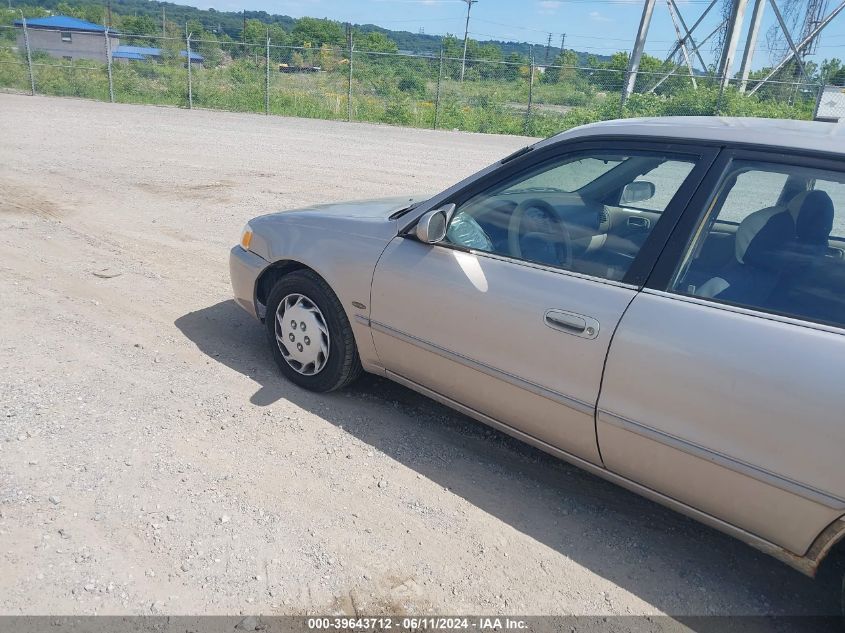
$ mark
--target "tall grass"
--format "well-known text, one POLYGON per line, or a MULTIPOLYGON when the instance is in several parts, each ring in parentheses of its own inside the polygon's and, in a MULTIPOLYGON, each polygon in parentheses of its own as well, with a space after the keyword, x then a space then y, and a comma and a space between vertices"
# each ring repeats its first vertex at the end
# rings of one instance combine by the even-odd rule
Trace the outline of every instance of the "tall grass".
MULTIPOLYGON (((600 77, 583 75, 574 69, 562 69, 557 84, 535 80, 531 90, 532 108, 528 116, 529 83, 526 69, 501 67, 474 68, 461 83, 450 68, 441 77, 437 58, 377 57, 363 54, 354 58, 351 113, 354 120, 418 127, 435 127, 435 116, 439 128, 479 132, 547 136, 580 124, 620 117, 713 114, 811 119, 814 97, 786 88, 752 96, 739 94, 733 87, 721 92, 712 82, 700 81, 697 91, 680 79, 673 85, 663 86, 662 94, 633 94, 621 108, 618 90, 605 90, 600 77)), ((282 73, 271 67, 269 87, 270 114, 327 119, 347 118, 349 82, 347 60, 329 60, 330 71, 311 73, 282 73)), ((246 57, 210 68, 192 67, 193 103, 195 107, 247 112, 264 112, 267 75, 263 59, 246 57)), ((158 62, 113 62, 114 99, 119 102, 187 106, 188 74, 184 59, 172 57, 158 62)), ((87 60, 67 62, 37 52, 33 56, 36 91, 40 94, 109 100, 107 65, 87 60)), ((5 47, 0 50, 0 88, 29 92, 29 78, 25 55, 5 47)))

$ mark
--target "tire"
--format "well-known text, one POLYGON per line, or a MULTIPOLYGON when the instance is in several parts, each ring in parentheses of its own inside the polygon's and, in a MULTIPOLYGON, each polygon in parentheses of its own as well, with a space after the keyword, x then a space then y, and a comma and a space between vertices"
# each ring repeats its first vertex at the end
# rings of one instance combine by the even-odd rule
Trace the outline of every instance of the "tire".
MULTIPOLYGON (((265 322, 267 334, 275 360, 286 378, 299 386, 314 392, 328 392, 344 388, 355 380, 363 372, 350 324, 341 303, 330 287, 319 275, 309 270, 297 270, 281 278, 269 294, 265 322), (296 346, 302 351, 302 342, 315 343, 320 338, 323 349, 327 349, 329 353, 318 355, 318 360, 304 364, 297 360, 296 346), (277 319, 277 314, 284 299, 286 303, 280 314, 300 314, 314 315, 310 332, 293 326, 295 320, 277 319), (284 344, 277 341, 277 333, 282 335, 282 327, 287 328, 282 337, 284 344), (283 352, 283 348, 287 351, 288 360, 283 352), (306 334, 314 336, 313 342, 306 334)), ((305 348, 305 354, 314 353, 313 348, 305 348)))

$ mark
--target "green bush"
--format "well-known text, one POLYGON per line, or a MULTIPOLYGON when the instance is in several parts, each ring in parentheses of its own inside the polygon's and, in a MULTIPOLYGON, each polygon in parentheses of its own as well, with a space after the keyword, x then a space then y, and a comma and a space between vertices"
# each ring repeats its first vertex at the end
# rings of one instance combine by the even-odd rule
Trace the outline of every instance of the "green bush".
MULTIPOLYGON (((753 95, 741 94, 733 86, 721 92, 713 77, 699 77, 694 90, 688 77, 674 77, 650 93, 634 93, 622 108, 618 88, 620 77, 606 69, 560 68, 548 75, 534 78, 530 116, 526 116, 529 91, 528 66, 475 62, 469 66, 463 82, 459 81, 459 67, 454 60, 444 62, 441 75, 439 59, 357 53, 353 61, 352 117, 356 120, 420 127, 434 127, 436 111, 438 127, 478 132, 547 136, 578 125, 614 118, 681 115, 745 116, 811 119, 816 95, 787 85, 765 86, 753 95)), ((278 73, 276 58, 271 61, 269 107, 271 114, 328 119, 346 119, 348 110, 348 62, 335 51, 276 49, 277 59, 320 59, 330 71, 315 73, 278 73)), ((235 111, 264 112, 266 69, 263 55, 222 55, 212 63, 191 69, 194 106, 235 111)), ((125 102, 187 106, 188 74, 184 58, 178 57, 178 43, 159 61, 114 62, 112 71, 115 100, 125 102)), ((107 65, 87 60, 67 62, 36 52, 33 57, 37 93, 109 100, 107 65)), ((9 47, 0 49, 0 88, 29 92, 29 78, 25 55, 9 47)), ((656 85, 654 76, 642 85, 656 85)))

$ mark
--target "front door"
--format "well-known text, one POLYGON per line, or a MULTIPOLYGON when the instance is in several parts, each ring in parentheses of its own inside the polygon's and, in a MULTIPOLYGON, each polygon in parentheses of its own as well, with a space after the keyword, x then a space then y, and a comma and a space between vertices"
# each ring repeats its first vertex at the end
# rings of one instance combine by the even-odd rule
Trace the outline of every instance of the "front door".
POLYGON ((396 378, 423 387, 546 444, 596 464, 601 463, 595 437, 594 414, 608 346, 618 322, 637 292, 634 276, 655 249, 648 234, 675 215, 669 211, 681 206, 706 167, 700 156, 677 149, 645 149, 616 142, 611 149, 599 143, 572 145, 494 176, 454 197, 457 208, 450 221, 446 241, 431 246, 406 235, 395 238, 382 255, 374 275, 370 316, 374 342, 382 366, 396 378), (648 219, 638 224, 634 239, 627 239, 630 217, 648 219), (657 170, 660 177, 653 183, 648 175, 657 170), (625 226, 611 225, 619 217, 625 226))

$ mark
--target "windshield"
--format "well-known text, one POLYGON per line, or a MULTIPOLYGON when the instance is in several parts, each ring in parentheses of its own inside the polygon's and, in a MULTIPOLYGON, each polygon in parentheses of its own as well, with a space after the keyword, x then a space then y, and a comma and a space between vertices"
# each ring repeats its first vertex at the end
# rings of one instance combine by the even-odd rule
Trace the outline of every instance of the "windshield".
POLYGON ((610 157, 586 157, 567 163, 556 168, 546 170, 523 180, 513 187, 506 189, 502 193, 538 192, 549 191, 572 192, 580 189, 616 167, 629 158, 617 156, 610 157))

